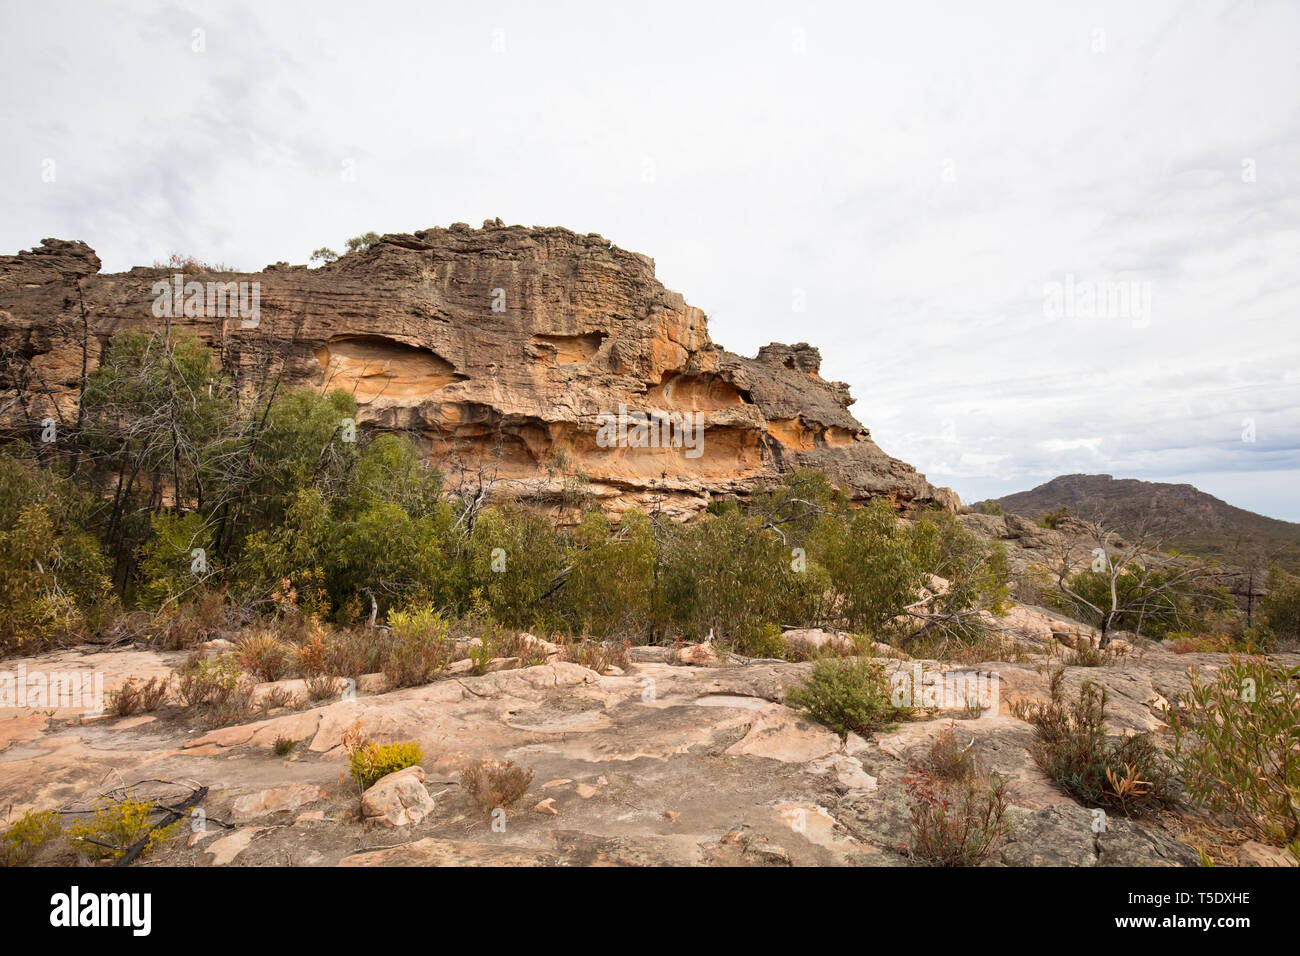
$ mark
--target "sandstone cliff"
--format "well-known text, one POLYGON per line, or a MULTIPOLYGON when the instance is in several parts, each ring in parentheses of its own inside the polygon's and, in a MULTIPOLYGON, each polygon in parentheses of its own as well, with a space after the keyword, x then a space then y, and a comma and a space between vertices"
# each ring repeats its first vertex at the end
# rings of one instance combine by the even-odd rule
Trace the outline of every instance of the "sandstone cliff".
POLYGON ((846 384, 821 379, 819 351, 808 345, 768 345, 751 359, 724 351, 710 341, 705 314, 659 284, 650 258, 565 229, 504 226, 497 219, 476 230, 464 224, 383 238, 376 244, 317 269, 279 264, 253 274, 183 272, 186 283, 258 283, 259 315, 253 328, 234 311, 155 317, 156 283, 169 281, 176 269, 136 267, 125 273, 101 275, 99 258, 86 243, 46 239, 38 249, 0 258, 0 425, 10 435, 53 411, 74 419, 84 339, 90 369, 113 334, 125 328, 188 328, 210 344, 231 373, 249 381, 271 365, 292 386, 347 389, 357 396, 362 425, 411 432, 434 460, 481 464, 508 488, 542 496, 558 494, 575 470, 590 477, 589 489, 613 512, 660 497, 670 513, 690 514, 718 495, 744 494, 794 464, 820 468, 856 498, 887 496, 905 510, 923 502, 956 508, 956 494, 931 485, 914 468, 885 454, 847 409, 852 402, 846 384), (704 435, 699 454, 687 455, 682 447, 606 447, 597 438, 602 415, 616 414, 622 404, 631 412, 699 413, 704 435))

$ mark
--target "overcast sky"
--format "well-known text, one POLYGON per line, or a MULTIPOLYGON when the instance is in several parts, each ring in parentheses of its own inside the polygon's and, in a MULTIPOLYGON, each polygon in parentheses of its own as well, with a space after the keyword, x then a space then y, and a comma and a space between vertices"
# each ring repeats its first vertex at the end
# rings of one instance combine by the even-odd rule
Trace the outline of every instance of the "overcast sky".
POLYGON ((1190 482, 1241 507, 1300 521, 1300 4, 1237 3, 915 4, 608 3, 22 3, 0 0, 0 254, 31 247, 47 236, 87 240, 112 272, 181 252, 251 270, 279 260, 304 263, 312 250, 367 230, 399 232, 488 218, 593 232, 656 259, 659 279, 708 313, 714 341, 748 355, 769 341, 809 341, 823 350, 823 376, 851 383, 857 414, 883 448, 972 500, 1029 488, 1063 472, 1190 482))

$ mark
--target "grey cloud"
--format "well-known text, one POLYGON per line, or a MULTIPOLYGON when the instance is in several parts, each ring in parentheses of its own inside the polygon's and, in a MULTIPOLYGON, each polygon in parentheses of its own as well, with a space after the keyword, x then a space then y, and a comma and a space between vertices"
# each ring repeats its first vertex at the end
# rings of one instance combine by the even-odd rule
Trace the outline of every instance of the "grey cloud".
POLYGON ((749 355, 769 340, 809 340, 823 349, 825 376, 850 382, 858 414, 884 448, 970 498, 1022 489, 1065 470, 1139 476, 1192 475, 1230 491, 1239 506, 1300 518, 1294 487, 1300 477, 1300 342, 1295 262, 1300 250, 1300 66, 1291 47, 1300 30, 1300 7, 1099 3, 1084 16, 1046 6, 989 7, 976 18, 948 5, 910 6, 661 3, 650 7, 392 4, 377 18, 355 4, 320 0, 309 8, 241 3, 10 6, 0 33, 0 71, 8 93, 0 112, 0 253, 32 246, 47 235, 86 239, 115 270, 177 250, 254 269, 275 260, 305 261, 311 250, 365 230, 396 231, 491 217, 591 231, 656 258, 660 279, 709 313, 714 339, 749 355), (1069 274, 1084 282, 1131 278, 1153 285, 1151 326, 1052 319, 1044 313, 1043 286, 1069 274), (58 158, 59 182, 40 182, 43 158, 58 158), (193 28, 206 29, 207 53, 189 52, 193 28), (1107 52, 1090 52, 1093 27, 1107 30, 1107 52), (1257 181, 1241 183, 1242 158, 1256 159, 1257 181), (1257 442, 1240 442, 1241 419, 1255 420, 1257 442), (339 177, 344 158, 356 160, 356 182, 339 177), (794 312, 792 290, 804 290, 808 311, 794 312), (505 30, 506 53, 491 50, 496 29, 505 30), (808 52, 794 52, 794 30, 803 30, 808 52))

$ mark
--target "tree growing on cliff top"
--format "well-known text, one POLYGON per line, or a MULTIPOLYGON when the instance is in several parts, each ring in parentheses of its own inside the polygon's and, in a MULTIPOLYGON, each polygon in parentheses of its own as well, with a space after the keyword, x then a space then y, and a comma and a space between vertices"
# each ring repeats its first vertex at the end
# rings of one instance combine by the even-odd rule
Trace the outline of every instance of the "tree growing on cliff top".
POLYGON ((373 231, 369 231, 359 235, 348 239, 346 244, 348 253, 364 251, 368 249, 379 242, 382 237, 377 233, 373 231))
MULTIPOLYGON (((360 235, 349 238, 346 243, 347 253, 364 251, 379 242, 382 237, 374 231, 369 231, 360 235)), ((313 251, 310 257, 310 262, 319 262, 326 264, 339 260, 340 256, 332 248, 323 246, 313 251)))

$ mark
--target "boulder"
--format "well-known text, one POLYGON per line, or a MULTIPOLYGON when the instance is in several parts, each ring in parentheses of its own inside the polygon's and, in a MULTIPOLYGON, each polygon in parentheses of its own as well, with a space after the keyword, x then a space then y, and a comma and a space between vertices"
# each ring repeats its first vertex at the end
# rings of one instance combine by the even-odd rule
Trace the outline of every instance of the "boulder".
POLYGON ((417 824, 435 809, 435 802, 424 785, 426 777, 422 767, 412 766, 385 776, 364 792, 361 803, 363 820, 389 827, 399 827, 417 824))
POLYGON ((705 666, 719 663, 720 659, 711 641, 697 644, 689 644, 677 650, 676 655, 677 663, 686 665, 705 666))

